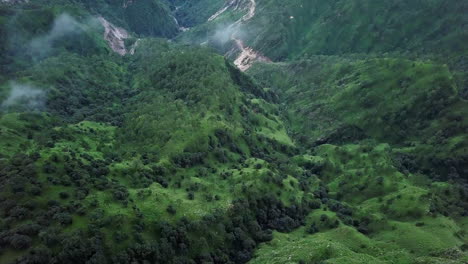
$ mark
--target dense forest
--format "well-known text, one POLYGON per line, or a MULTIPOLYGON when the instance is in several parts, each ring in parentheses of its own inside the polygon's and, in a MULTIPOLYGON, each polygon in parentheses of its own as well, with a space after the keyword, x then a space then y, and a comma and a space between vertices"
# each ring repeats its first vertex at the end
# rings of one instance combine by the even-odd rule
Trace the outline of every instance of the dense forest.
POLYGON ((397 264, 468 264, 468 39, 468 2, 456 0, 391 0, 383 2, 368 0, 327 1, 311 0, 1 0, 0 5, 0 264, 125 263, 222 264, 244 263, 259 264, 345 264, 356 263, 397 264))

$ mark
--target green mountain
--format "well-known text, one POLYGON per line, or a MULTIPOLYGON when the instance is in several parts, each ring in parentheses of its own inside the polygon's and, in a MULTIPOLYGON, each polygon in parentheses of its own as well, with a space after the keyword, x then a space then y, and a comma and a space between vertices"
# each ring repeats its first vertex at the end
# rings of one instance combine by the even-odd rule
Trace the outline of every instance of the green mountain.
POLYGON ((464 26, 468 21, 466 14, 467 3, 462 1, 406 1, 392 0, 379 3, 369 0, 343 1, 335 1, 303 0, 288 4, 277 0, 269 0, 262 4, 265 8, 259 8, 249 28, 252 33, 249 39, 253 46, 275 59, 288 58, 297 58, 304 55, 320 54, 327 55, 354 53, 378 53, 393 52, 415 54, 435 53, 441 56, 448 54, 467 54, 463 43, 468 40, 468 36, 464 26))
POLYGON ((468 6, 462 1, 389 1, 382 3, 364 0, 337 1, 215 0, 103 0, 17 1, 0 1, 0 263, 269 263, 291 263, 326 264, 373 263, 398 264, 447 263, 459 264, 468 263, 468 79, 467 48, 468 6))

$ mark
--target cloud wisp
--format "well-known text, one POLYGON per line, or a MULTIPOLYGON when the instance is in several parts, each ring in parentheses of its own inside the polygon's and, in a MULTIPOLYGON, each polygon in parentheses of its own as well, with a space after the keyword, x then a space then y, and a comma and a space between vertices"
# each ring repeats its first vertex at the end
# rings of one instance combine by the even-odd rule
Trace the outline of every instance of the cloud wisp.
POLYGON ((23 84, 12 81, 9 83, 10 89, 8 96, 0 105, 2 109, 6 110, 14 108, 24 110, 41 110, 45 108, 46 98, 46 93, 41 89, 32 85, 28 84, 23 84))
POLYGON ((49 55, 54 47, 54 43, 59 40, 72 35, 81 33, 92 27, 94 28, 98 26, 99 24, 98 20, 94 18, 91 18, 86 21, 82 23, 78 21, 67 13, 63 13, 56 18, 55 19, 51 29, 48 33, 38 37, 31 40, 29 44, 29 49, 31 53, 35 56, 40 58, 49 55))

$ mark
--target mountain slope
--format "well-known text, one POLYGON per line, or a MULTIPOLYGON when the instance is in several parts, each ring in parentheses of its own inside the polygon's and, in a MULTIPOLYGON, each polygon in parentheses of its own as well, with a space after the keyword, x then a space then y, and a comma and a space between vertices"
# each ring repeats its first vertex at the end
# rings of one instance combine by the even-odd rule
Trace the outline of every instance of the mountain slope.
MULTIPOLYGON (((1 42, 3 51, 1 55, 2 67, 5 67, 5 71, 19 63, 27 64, 30 59, 38 60, 57 53, 57 48, 64 49, 86 55, 102 52, 103 44, 102 33, 105 27, 107 33, 109 27, 119 35, 126 35, 106 37, 108 41, 116 41, 116 38, 126 39, 125 43, 129 51, 137 36, 174 37, 179 31, 178 26, 167 6, 159 2, 151 0, 136 1, 123 5, 115 3, 110 4, 102 1, 84 1, 62 0, 51 3, 51 1, 40 1, 32 3, 4 4, 0 5, 2 18, 0 24, 2 35, 1 42)), ((118 46, 125 46, 121 42, 118 46)))
POLYGON ((335 1, 331 2, 317 1, 297 1, 290 3, 273 0, 259 1, 259 7, 255 17, 247 27, 249 34, 248 43, 268 56, 275 59, 288 58, 295 58, 309 54, 376 53, 389 52, 436 53, 440 55, 453 54, 467 54, 463 44, 467 40, 466 27, 467 22, 466 11, 468 7, 465 2, 455 1, 388 1, 381 3, 366 0, 354 1, 335 1))
POLYGON ((280 119, 274 114, 276 106, 267 102, 269 95, 236 69, 222 57, 206 50, 179 46, 156 40, 143 40, 133 57, 122 57, 105 53, 87 56, 64 51, 16 74, 16 82, 3 85, 4 94, 9 97, 19 86, 42 91, 41 97, 32 97, 27 100, 44 100, 40 113, 23 112, 23 100, 4 107, 1 118, 2 136, 2 222, 1 243, 4 250, 0 262, 10 262, 17 258, 21 262, 56 263, 90 261, 120 263, 148 260, 166 263, 194 259, 220 259, 243 262, 249 259, 256 243, 270 239, 270 229, 287 230, 297 227, 308 208, 307 201, 312 198, 299 189, 299 176, 292 172, 303 170, 297 164, 287 164, 287 157, 295 154, 295 148, 280 119), (276 212, 267 217, 257 215, 264 211, 276 212), (205 234, 204 243, 198 245, 200 238, 197 233, 205 234), (209 228, 215 224, 224 223, 218 228, 209 228), (239 223, 234 216, 244 218, 239 223), (242 237, 233 237, 233 232, 242 237))
POLYGON ((190 28, 196 25, 202 24, 205 22, 223 6, 225 2, 224 0, 197 0, 193 1, 181 0, 167 0, 172 7, 174 11, 174 15, 182 26, 186 28, 190 28))
POLYGON ((453 77, 445 66, 392 58, 359 59, 318 56, 308 60, 287 64, 256 65, 249 72, 266 87, 271 87, 284 99, 282 109, 296 140, 310 152, 310 160, 321 169, 318 176, 328 191, 321 199, 337 199, 349 207, 343 208, 328 202, 321 212, 314 212, 308 216, 305 227, 288 234, 275 234, 272 241, 261 246, 252 263, 316 262, 335 263, 436 263, 465 263, 466 257, 460 249, 465 249, 466 237, 462 230, 466 229, 466 182, 467 160, 466 130, 467 102, 459 97, 453 77), (328 220, 340 219, 339 224, 327 225, 328 220), (356 227, 350 230, 349 225, 356 227))

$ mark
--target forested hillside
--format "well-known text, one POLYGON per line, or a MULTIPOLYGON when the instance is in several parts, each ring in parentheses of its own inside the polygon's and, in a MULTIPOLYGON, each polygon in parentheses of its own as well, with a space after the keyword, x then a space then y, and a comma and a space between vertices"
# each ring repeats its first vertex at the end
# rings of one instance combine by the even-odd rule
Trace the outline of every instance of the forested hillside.
POLYGON ((468 7, 464 1, 415 0, 378 2, 367 0, 330 1, 226 0, 102 0, 16 1, 0 1, 0 263, 201 263, 309 263, 461 264, 468 263, 468 65, 467 61, 468 7))
POLYGON ((464 1, 444 1, 440 0, 432 1, 420 0, 410 1, 390 0, 383 3, 369 0, 343 1, 337 1, 303 0, 292 3, 276 0, 258 0, 260 8, 249 26, 250 40, 253 46, 273 58, 297 58, 304 55, 320 54, 329 55, 352 53, 375 53, 394 52, 403 53, 407 56, 431 53, 443 56, 450 54, 466 54, 465 44, 468 39, 467 27, 468 19, 465 13, 468 9, 468 3, 464 1))

